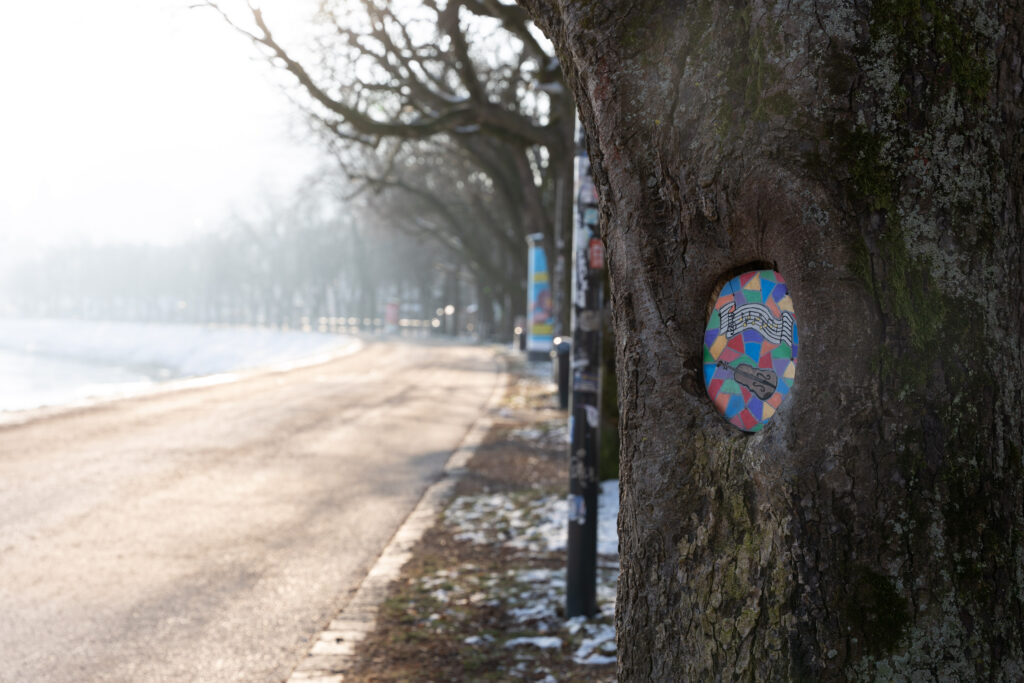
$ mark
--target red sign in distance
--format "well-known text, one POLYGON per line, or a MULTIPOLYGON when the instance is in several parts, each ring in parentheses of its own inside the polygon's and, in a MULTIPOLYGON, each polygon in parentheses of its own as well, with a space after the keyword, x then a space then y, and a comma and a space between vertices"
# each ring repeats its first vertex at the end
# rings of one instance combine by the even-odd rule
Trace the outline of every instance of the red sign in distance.
POLYGON ((588 247, 588 252, 589 268, 592 270, 600 270, 604 269, 605 261, 604 257, 605 251, 603 241, 599 238, 595 237, 590 240, 588 247))

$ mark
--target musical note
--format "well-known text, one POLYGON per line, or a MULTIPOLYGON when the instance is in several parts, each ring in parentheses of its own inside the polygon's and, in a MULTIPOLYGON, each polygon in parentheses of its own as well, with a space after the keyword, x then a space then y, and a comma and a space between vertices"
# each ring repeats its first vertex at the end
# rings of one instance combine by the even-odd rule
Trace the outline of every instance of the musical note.
POLYGON ((730 302, 719 309, 721 330, 726 337, 730 338, 748 329, 756 330, 767 340, 775 344, 785 343, 792 347, 795 323, 793 315, 787 311, 782 312, 781 318, 775 318, 768 308, 761 304, 749 303, 737 309, 734 303, 730 302))

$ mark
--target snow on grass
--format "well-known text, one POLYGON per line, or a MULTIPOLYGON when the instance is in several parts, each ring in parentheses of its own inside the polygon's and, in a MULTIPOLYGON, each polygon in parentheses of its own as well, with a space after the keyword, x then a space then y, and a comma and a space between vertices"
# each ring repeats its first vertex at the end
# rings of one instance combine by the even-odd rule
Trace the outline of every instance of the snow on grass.
POLYGON ((494 642, 494 637, 487 634, 483 635, 475 635, 467 637, 462 641, 468 645, 476 645, 484 643, 489 643, 494 642))
POLYGON ((570 440, 569 426, 567 420, 555 420, 509 431, 509 438, 527 442, 531 444, 541 444, 547 446, 561 446, 569 444, 570 440))
POLYGON ((561 649, 563 643, 561 638, 550 636, 539 636, 537 637, 520 637, 511 639, 505 642, 505 648, 520 647, 526 645, 533 646, 542 649, 561 649))
POLYGON ((615 630, 613 624, 607 623, 589 623, 580 618, 576 618, 576 622, 580 627, 573 634, 582 632, 585 636, 573 655, 573 659, 577 664, 594 665, 612 664, 616 662, 615 630))
POLYGON ((515 572, 510 575, 514 589, 510 593, 511 598, 508 613, 519 625, 530 625, 542 632, 547 632, 558 619, 559 608, 564 602, 566 586, 564 569, 555 570, 549 569, 535 569, 515 572))
MULTIPOLYGON (((544 567, 508 570, 504 576, 486 578, 469 584, 455 582, 456 590, 486 592, 486 604, 502 607, 516 625, 538 635, 519 635, 506 642, 506 647, 546 644, 559 650, 567 643, 574 663, 582 665, 604 665, 616 662, 614 616, 618 571, 616 523, 618 511, 618 482, 614 480, 602 483, 598 512, 598 550, 597 600, 600 614, 594 619, 579 618, 563 619, 566 591, 565 566, 555 569, 544 567)), ((445 511, 445 520, 457 539, 483 545, 500 545, 537 557, 565 552, 568 529, 568 506, 565 497, 529 492, 459 497, 445 511)), ((446 569, 443 577, 440 572, 420 580, 424 591, 436 590, 452 577, 446 569)), ((446 601, 466 604, 468 598, 445 595, 446 601)))
POLYGON ((454 527, 456 539, 481 544, 500 544, 512 548, 534 552, 550 552, 565 548, 566 524, 568 505, 565 499, 552 496, 538 497, 531 492, 516 494, 496 494, 459 498, 446 510, 445 517, 447 523, 454 527))
MULTIPOLYGON (((535 552, 556 552, 566 550, 568 531, 568 498, 538 495, 535 491, 510 494, 501 493, 459 498, 445 511, 445 521, 456 529, 456 539, 482 544, 495 543, 511 548, 535 552)), ((617 555, 618 480, 609 480, 602 483, 598 500, 598 554, 603 555, 617 555)))
MULTIPOLYGON (((440 635, 458 627, 458 623, 472 623, 466 610, 480 604, 499 609, 512 620, 505 637, 491 633, 478 633, 461 637, 461 642, 468 646, 494 645, 517 650, 517 658, 529 659, 531 651, 558 650, 578 665, 595 666, 615 663, 614 586, 618 572, 617 565, 598 567, 598 615, 594 618, 577 617, 567 620, 563 618, 566 587, 564 569, 541 567, 508 570, 497 575, 487 573, 468 563, 455 569, 440 570, 417 578, 416 588, 423 601, 416 611, 427 616, 416 619, 416 624, 440 635)), ((534 666, 533 675, 543 673, 534 666)))

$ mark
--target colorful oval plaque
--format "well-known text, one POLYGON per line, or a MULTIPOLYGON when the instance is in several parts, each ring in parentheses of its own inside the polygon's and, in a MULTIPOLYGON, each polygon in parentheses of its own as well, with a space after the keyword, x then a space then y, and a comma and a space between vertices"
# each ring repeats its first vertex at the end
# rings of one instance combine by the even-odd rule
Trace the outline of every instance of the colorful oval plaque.
POLYGON ((798 340, 796 319, 792 301, 783 278, 774 270, 749 271, 732 279, 722 288, 708 322, 704 339, 704 377, 708 395, 718 411, 734 426, 748 432, 757 432, 771 419, 792 388, 795 376, 798 340))

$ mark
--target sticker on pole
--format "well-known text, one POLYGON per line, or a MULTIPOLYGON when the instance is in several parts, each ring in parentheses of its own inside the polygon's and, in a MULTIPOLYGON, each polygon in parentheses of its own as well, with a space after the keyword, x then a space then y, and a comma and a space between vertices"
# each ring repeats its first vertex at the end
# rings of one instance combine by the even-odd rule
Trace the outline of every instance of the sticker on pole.
POLYGON ((760 431, 774 415, 791 390, 795 379, 798 340, 797 324, 792 301, 783 278, 775 270, 749 271, 728 281, 719 293, 705 331, 703 357, 705 385, 709 396, 718 411, 732 424, 743 431, 754 432, 760 431))

